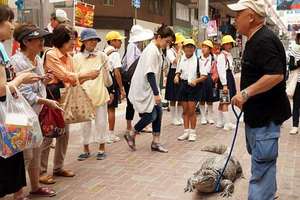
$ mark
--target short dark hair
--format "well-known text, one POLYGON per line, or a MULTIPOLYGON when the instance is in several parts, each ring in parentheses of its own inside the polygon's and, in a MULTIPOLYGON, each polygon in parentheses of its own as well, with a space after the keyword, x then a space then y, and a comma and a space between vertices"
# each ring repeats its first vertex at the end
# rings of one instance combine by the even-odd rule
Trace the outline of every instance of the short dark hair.
POLYGON ((12 9, 6 5, 0 5, 0 23, 2 23, 6 21, 12 21, 14 18, 14 13, 12 9))
POLYGON ((14 31, 13 36, 14 40, 15 40, 20 43, 20 46, 21 50, 25 50, 26 48, 25 44, 24 44, 23 40, 20 40, 20 38, 21 34, 22 34, 26 31, 35 29, 38 27, 32 24, 23 23, 25 24, 20 24, 17 26, 16 27, 14 31))
POLYGON ((155 38, 157 38, 159 36, 162 38, 172 37, 173 41, 175 41, 175 34, 173 30, 168 26, 166 24, 162 24, 157 30, 155 34, 155 38))
POLYGON ((64 44, 69 42, 73 37, 74 39, 74 31, 72 27, 68 25, 62 24, 55 29, 54 29, 52 37, 52 42, 53 46, 57 48, 61 48, 64 44))

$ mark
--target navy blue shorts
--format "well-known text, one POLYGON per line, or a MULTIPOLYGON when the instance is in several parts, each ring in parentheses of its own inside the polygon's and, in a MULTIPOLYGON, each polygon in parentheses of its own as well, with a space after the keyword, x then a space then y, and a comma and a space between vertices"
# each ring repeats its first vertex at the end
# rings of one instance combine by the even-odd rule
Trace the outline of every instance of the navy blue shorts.
POLYGON ((178 100, 181 101, 193 101, 197 102, 200 101, 202 92, 202 84, 199 84, 194 87, 193 87, 188 84, 188 81, 182 80, 180 83, 180 85, 178 95, 178 100))

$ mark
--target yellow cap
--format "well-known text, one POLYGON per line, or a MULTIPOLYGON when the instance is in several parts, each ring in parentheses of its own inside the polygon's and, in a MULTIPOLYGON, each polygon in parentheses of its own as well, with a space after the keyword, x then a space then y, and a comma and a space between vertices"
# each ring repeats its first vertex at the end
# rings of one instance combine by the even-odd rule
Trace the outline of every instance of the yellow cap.
POLYGON ((175 35, 176 39, 175 44, 178 44, 184 42, 185 38, 181 33, 176 33, 175 35))
POLYGON ((235 43, 235 41, 232 37, 231 35, 227 35, 223 36, 223 37, 221 41, 222 46, 223 45, 229 43, 235 43))
POLYGON ((192 39, 185 39, 183 43, 184 46, 190 44, 191 44, 195 46, 196 46, 195 41, 192 39))
POLYGON ((203 41, 201 46, 205 45, 211 48, 213 48, 213 44, 211 40, 207 40, 203 41))
POLYGON ((106 38, 107 41, 116 40, 122 40, 126 38, 126 37, 121 35, 119 32, 115 31, 111 31, 107 33, 105 38, 106 38))

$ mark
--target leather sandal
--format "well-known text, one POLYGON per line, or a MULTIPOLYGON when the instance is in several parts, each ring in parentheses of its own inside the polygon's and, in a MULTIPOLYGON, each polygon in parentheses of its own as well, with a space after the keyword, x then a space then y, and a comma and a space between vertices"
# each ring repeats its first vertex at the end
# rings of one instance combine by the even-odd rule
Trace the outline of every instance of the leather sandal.
POLYGON ((53 177, 54 176, 48 175, 44 175, 40 177, 39 180, 40 183, 47 185, 55 184, 56 182, 53 177))
POLYGON ((53 174, 54 176, 67 177, 74 177, 75 175, 75 173, 70 170, 65 170, 63 169, 57 172, 54 172, 53 174))

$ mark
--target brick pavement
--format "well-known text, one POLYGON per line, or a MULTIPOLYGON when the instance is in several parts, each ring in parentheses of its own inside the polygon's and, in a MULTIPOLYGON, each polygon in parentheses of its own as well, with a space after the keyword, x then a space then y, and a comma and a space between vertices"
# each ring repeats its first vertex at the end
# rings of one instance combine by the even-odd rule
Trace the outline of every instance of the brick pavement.
MULTIPOLYGON (((74 170, 77 175, 73 178, 57 178, 57 183, 53 186, 59 194, 51 200, 146 200, 210 200, 221 199, 218 194, 206 195, 194 193, 184 193, 183 191, 188 177, 199 168, 204 159, 214 155, 207 152, 201 152, 200 150, 203 145, 216 144, 230 144, 233 134, 208 125, 204 126, 199 125, 197 131, 198 135, 198 139, 195 143, 181 142, 177 141, 176 137, 182 133, 182 127, 177 127, 170 125, 171 114, 165 111, 163 119, 163 133, 162 140, 171 151, 167 154, 152 153, 150 150, 151 134, 145 133, 137 138, 137 145, 138 151, 134 152, 129 151, 127 144, 123 141, 108 146, 108 158, 103 161, 97 161, 94 156, 86 161, 81 162, 77 161, 77 157, 81 151, 80 134, 78 131, 78 125, 73 126, 70 139, 70 143, 66 160, 66 168, 74 170)), ((278 193, 281 200, 293 200, 300 199, 300 170, 296 166, 300 166, 300 135, 294 136, 288 135, 289 122, 283 126, 283 132, 280 142, 280 154, 278 162, 278 193)), ((234 152, 234 156, 238 157, 243 167, 245 178, 237 180, 235 184, 235 191, 233 197, 228 199, 243 200, 247 199, 247 184, 250 174, 250 158, 245 149, 245 142, 243 129, 244 125, 242 123, 234 152)), ((117 122, 117 130, 120 136, 125 127, 125 123, 124 116, 120 112, 117 122)), ((92 150, 96 151, 97 147, 94 144, 92 150)), ((43 199, 47 200, 49 198, 34 198, 37 199, 43 199)))

